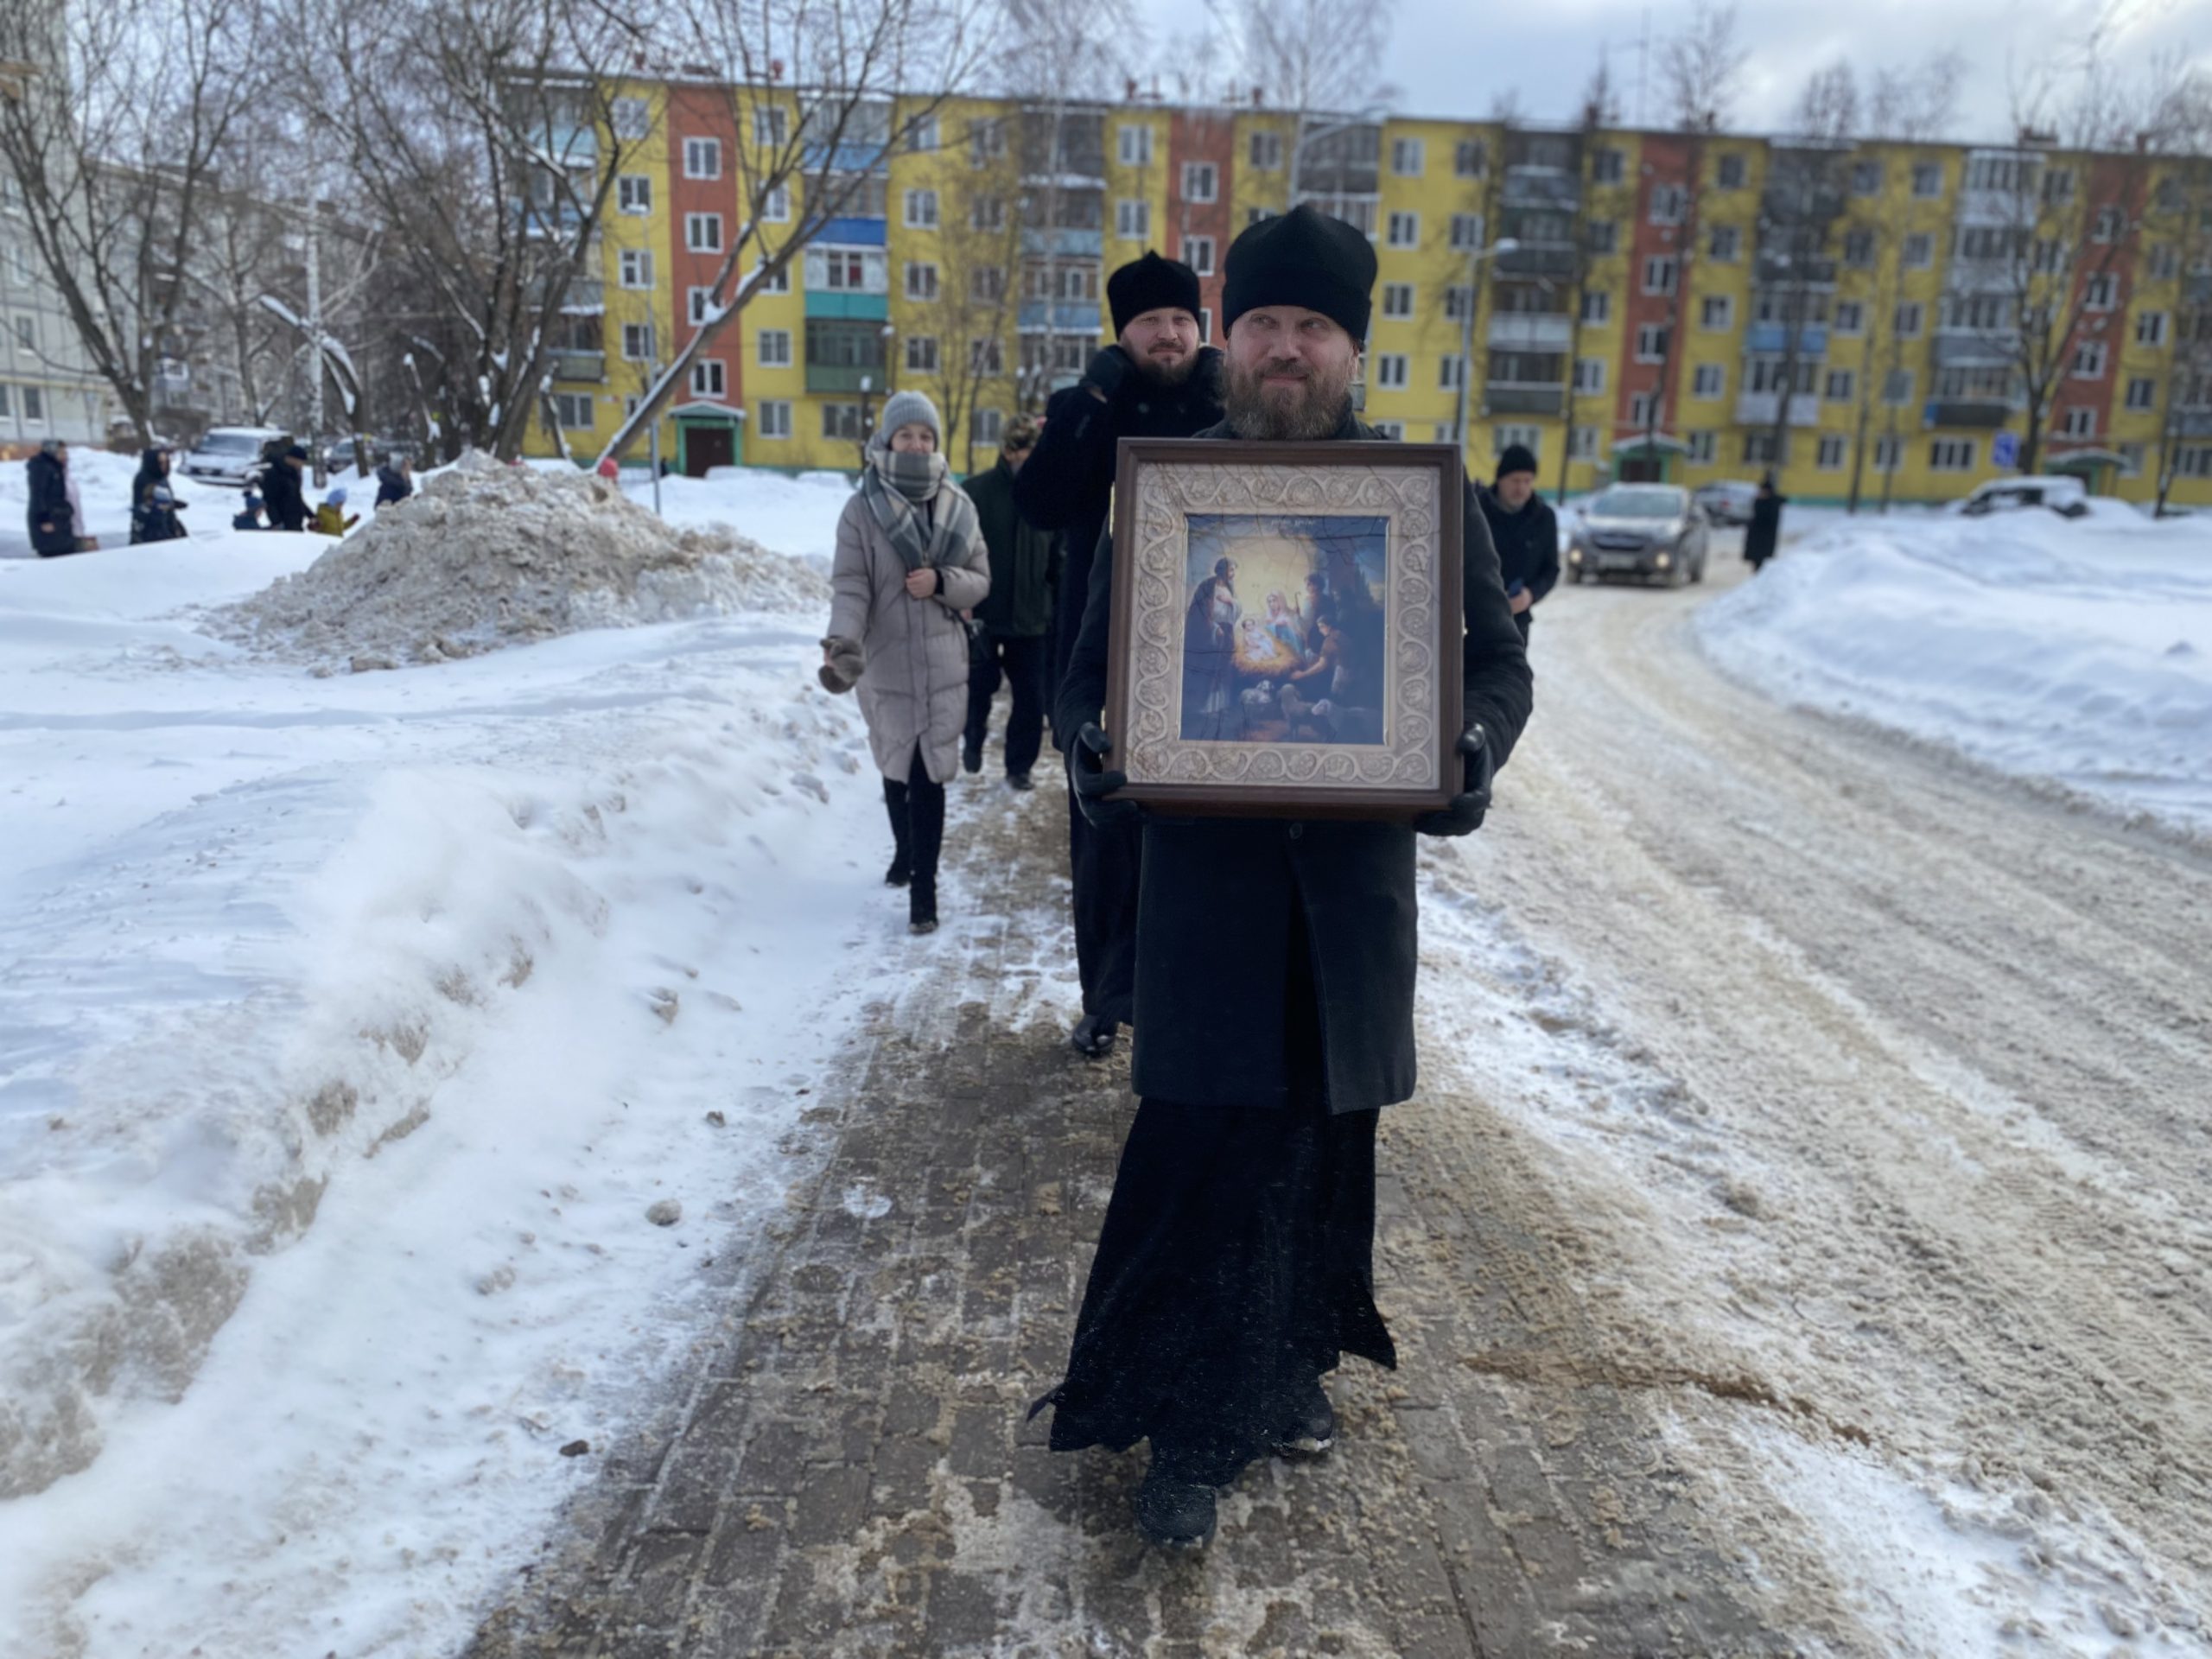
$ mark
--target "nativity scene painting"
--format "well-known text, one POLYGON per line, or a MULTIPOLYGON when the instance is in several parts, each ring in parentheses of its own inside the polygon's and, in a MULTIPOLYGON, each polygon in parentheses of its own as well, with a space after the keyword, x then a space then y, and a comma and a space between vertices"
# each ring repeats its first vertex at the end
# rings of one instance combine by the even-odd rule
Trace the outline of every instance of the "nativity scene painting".
POLYGON ((1381 516, 1192 514, 1188 519, 1188 600, 1185 613, 1180 735, 1185 741, 1376 745, 1385 741, 1389 518, 1381 516))

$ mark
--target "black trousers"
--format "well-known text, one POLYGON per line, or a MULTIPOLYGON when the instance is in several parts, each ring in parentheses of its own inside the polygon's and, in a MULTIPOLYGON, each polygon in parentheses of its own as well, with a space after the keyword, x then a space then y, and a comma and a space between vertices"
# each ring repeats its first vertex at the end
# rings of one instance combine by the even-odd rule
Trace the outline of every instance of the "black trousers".
POLYGON ((1103 829, 1090 824, 1082 813, 1070 783, 1068 799, 1072 908, 1079 976, 1084 1014, 1124 1024, 1133 1018, 1138 903, 1141 874, 1142 827, 1136 823, 1103 829))
MULTIPOLYGON (((1376 1110, 1331 1115, 1321 1097, 1318 1007, 1310 967, 1291 986, 1293 1075, 1313 1080, 1285 1107, 1203 1107, 1143 1101, 1125 1143, 1062 1382, 1044 1402, 1056 1408, 1050 1444, 1057 1451, 1102 1445, 1118 1451, 1148 1437, 1155 1460, 1179 1478, 1224 1485, 1293 1427, 1317 1380, 1348 1352, 1395 1369, 1395 1346, 1372 1299, 1376 1110)), ((1302 929, 1295 929, 1294 950, 1308 950, 1302 929)))
POLYGON ((1032 772, 1042 748, 1046 685, 1051 642, 1046 636, 1019 637, 992 632, 979 639, 972 653, 964 742, 969 751, 980 751, 985 740, 991 705, 1002 678, 1011 686, 1012 703, 1005 739, 1006 772, 1011 777, 1032 772))
POLYGON ((934 918, 937 876, 942 845, 946 796, 944 785, 930 779, 918 744, 909 763, 908 780, 903 784, 886 776, 883 780, 885 802, 895 842, 894 867, 906 870, 910 875, 910 908, 914 919, 934 918))

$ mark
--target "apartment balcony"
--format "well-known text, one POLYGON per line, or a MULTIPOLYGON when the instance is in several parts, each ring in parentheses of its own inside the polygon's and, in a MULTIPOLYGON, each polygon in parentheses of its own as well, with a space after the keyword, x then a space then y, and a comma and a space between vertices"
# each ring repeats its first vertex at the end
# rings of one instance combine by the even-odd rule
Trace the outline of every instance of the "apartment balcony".
POLYGON ((1096 337, 1101 331, 1101 311, 1096 302, 1051 302, 1034 299, 1022 302, 1019 308, 1018 328, 1026 333, 1051 333, 1096 337))
POLYGON ((1817 225, 1835 220, 1847 211, 1847 194, 1840 186, 1826 179, 1808 182, 1796 179, 1783 178, 1770 182, 1761 195, 1762 216, 1778 225, 1805 224, 1817 225))
POLYGON ((2009 399, 1974 397, 1931 400, 1926 407, 1925 424, 1929 428, 1993 429, 2004 428, 2016 410, 2009 399))
MULTIPOLYGON (((1773 427, 1779 412, 1780 393, 1773 391, 1745 391, 1738 397, 1735 418, 1737 425, 1758 429, 1773 427)), ((1794 428, 1810 428, 1819 424, 1819 400, 1808 392, 1793 395, 1789 401, 1788 424, 1794 428)))
POLYGON ((590 164, 597 159, 598 152, 596 128, 588 125, 548 127, 544 133, 543 149, 544 154, 569 168, 590 164))
POLYGON ((888 154, 884 143, 863 142, 835 144, 810 143, 802 145, 801 163, 804 173, 811 178, 825 173, 880 173, 887 170, 888 154))
POLYGON ((1978 226, 2002 226, 2033 223, 2037 211, 2035 199, 2005 191, 1965 189, 1958 194, 1955 224, 1978 226))
POLYGON ((1516 250, 1495 255, 1495 266, 1500 276, 1554 278, 1572 277, 1576 270, 1580 253, 1573 244, 1530 245, 1523 242, 1516 250))
POLYGON ((556 349, 549 354, 549 361, 552 378, 558 382, 583 382, 603 383, 606 378, 606 353, 602 351, 577 351, 556 349))
POLYGON ((2191 439, 2212 438, 2212 407, 2186 407, 2176 410, 2173 416, 2173 429, 2177 436, 2191 439))
POLYGON ((1958 328, 1939 328, 1933 339, 1933 359, 1937 368, 2008 365, 2016 359, 2019 341, 2016 332, 1958 328))
POLYGON ((826 220, 816 240, 818 244, 880 248, 887 245, 887 222, 882 216, 840 216, 826 220))
POLYGON ((1503 206, 1509 210, 1517 207, 1572 211, 1580 207, 1580 177, 1567 169, 1522 164, 1507 168, 1503 189, 1503 206))
POLYGON ((1096 229, 1023 229, 1020 233, 1021 252, 1032 257, 1084 258, 1096 260, 1103 258, 1103 231, 1096 229))
POLYGON ((821 319, 882 322, 888 319, 888 295, 880 292, 861 292, 808 289, 804 297, 804 314, 809 321, 821 319))
POLYGON ((1484 397, 1484 410, 1491 415, 1516 415, 1559 416, 1564 406, 1566 389, 1562 384, 1491 383, 1485 386, 1484 397))
POLYGON ((1489 324, 1487 340, 1492 349, 1548 353, 1562 353, 1571 349, 1573 330, 1573 318, 1563 313, 1493 313, 1489 324))
POLYGON ((809 393, 882 394, 887 390, 886 370, 880 366, 808 363, 805 366, 805 389, 809 393))
MULTIPOLYGON (((1790 353, 1789 331, 1788 324, 1754 322, 1746 328, 1744 348, 1745 355, 1782 359, 1790 353)), ((1802 362, 1824 357, 1828 344, 1828 330, 1825 324, 1808 324, 1796 328, 1796 353, 1802 362)))
POLYGON ((1793 292, 1800 287, 1814 290, 1833 289, 1837 283, 1839 267, 1836 258, 1827 257, 1801 257, 1764 251, 1758 254, 1755 281, 1759 287, 1793 292))

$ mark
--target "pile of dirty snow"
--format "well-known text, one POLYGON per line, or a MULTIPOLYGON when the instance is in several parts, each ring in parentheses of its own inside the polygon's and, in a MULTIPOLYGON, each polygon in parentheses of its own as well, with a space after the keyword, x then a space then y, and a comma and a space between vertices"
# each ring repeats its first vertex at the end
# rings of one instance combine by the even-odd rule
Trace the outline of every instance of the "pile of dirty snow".
POLYGON ((581 630, 633 626, 728 612, 815 608, 827 602, 827 583, 805 564, 714 525, 673 529, 598 476, 506 466, 471 453, 297 574, 281 578, 259 594, 208 613, 208 631, 253 649, 315 664, 321 673, 341 663, 358 671, 459 658, 581 630))

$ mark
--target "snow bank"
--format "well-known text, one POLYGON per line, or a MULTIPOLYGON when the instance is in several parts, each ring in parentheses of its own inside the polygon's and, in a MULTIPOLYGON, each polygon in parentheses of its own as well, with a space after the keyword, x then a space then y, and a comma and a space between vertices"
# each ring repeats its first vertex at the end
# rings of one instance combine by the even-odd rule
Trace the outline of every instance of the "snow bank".
POLYGON ((1847 521, 1815 529, 1761 575, 1699 612, 1701 640, 1717 663, 1790 702, 1878 723, 1958 750, 1984 764, 2199 835, 2212 835, 2212 531, 2191 519, 2154 523, 2122 506, 2071 521, 2043 513, 1847 521))
POLYGON ((315 664, 324 671, 343 664, 357 670, 442 661, 588 628, 626 626, 715 613, 826 607, 827 587, 814 570, 716 524, 676 531, 595 474, 502 466, 479 456, 429 476, 417 493, 334 546, 303 573, 276 582, 265 594, 211 614, 211 632, 253 650, 315 664))
MULTIPOLYGON (((715 467, 702 480, 673 475, 660 480, 660 512, 674 526, 738 524, 763 543, 805 560, 826 574, 834 554, 836 518, 855 489, 851 475, 818 471, 792 476, 757 469, 715 467)), ((654 499, 652 478, 625 474, 620 482, 630 499, 649 507, 654 499)))

